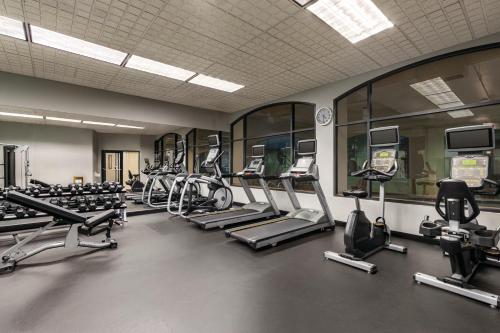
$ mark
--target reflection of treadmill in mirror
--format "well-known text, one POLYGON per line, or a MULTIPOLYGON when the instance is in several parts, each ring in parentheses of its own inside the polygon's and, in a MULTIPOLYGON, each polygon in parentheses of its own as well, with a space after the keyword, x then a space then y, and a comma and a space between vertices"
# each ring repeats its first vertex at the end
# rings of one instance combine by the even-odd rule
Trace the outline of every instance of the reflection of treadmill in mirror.
POLYGON ((219 211, 191 216, 188 220, 197 224, 203 229, 208 229, 241 223, 248 221, 256 220, 273 216, 279 216, 280 212, 274 200, 264 177, 264 163, 265 145, 254 145, 252 148, 252 159, 245 169, 235 175, 239 180, 248 198, 249 203, 240 208, 223 211, 219 211), (250 179, 257 179, 267 199, 267 202, 260 202, 256 201, 254 196, 247 181, 250 179))
POLYGON ((292 203, 294 210, 283 217, 269 220, 253 224, 226 230, 225 235, 239 240, 246 243, 255 249, 270 245, 275 246, 278 242, 319 230, 334 229, 334 221, 329 209, 319 181, 319 174, 318 167, 315 162, 316 148, 316 140, 302 140, 298 142, 297 147, 299 158, 289 169, 286 173, 281 174, 280 178, 292 203), (311 182, 317 195, 322 209, 317 209, 301 208, 292 186, 292 179, 296 182, 311 182))

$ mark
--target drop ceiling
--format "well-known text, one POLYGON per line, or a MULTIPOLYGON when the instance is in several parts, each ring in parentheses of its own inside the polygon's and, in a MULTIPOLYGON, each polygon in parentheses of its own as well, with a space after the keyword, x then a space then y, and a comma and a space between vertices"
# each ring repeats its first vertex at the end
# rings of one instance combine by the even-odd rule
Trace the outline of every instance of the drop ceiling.
POLYGON ((119 50, 240 84, 246 86, 232 94, 110 64, 0 35, 0 71, 4 71, 188 105, 229 112, 234 112, 318 86, 400 62, 495 33, 500 31, 500 0, 372 0, 395 26, 357 43, 353 44, 308 11, 298 6, 291 0, 77 0, 0 0, 0 15, 24 21, 35 25, 119 50))

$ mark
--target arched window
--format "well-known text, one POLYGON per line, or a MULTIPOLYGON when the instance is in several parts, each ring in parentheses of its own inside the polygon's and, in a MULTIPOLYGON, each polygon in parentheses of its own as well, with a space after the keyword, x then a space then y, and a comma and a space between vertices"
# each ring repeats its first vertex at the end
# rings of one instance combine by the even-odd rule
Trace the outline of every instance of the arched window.
POLYGON ((224 153, 219 161, 219 165, 223 173, 228 173, 230 169, 229 160, 230 162, 230 139, 229 141, 230 133, 226 132, 212 130, 200 129, 194 128, 186 135, 187 155, 187 168, 189 173, 199 172, 198 166, 206 159, 209 150, 208 137, 210 135, 218 134, 221 142, 221 148, 224 153))
MULTIPOLYGON (((267 176, 277 176, 288 169, 295 159, 295 147, 298 140, 315 138, 315 125, 314 120, 315 104, 295 102, 288 102, 268 105, 251 111, 233 122, 231 129, 232 137, 232 170, 236 172, 241 171, 250 159, 251 146, 261 144, 266 145, 265 172, 267 176)), ((272 179, 269 184, 272 189, 282 189, 281 181, 272 179)), ((299 190, 309 190, 308 184, 300 184, 299 190)), ((232 184, 238 185, 237 179, 232 184)), ((256 185, 255 181, 248 183, 256 185)))
MULTIPOLYGON (((369 154, 367 142, 367 130, 373 128, 399 124, 401 137, 399 149, 399 161, 400 169, 396 177, 386 185, 387 198, 392 200, 413 201, 429 201, 435 199, 437 192, 436 181, 449 176, 450 157, 454 154, 445 152, 444 139, 445 128, 487 123, 495 123, 500 130, 500 49, 498 44, 484 47, 470 49, 437 57, 402 68, 367 82, 335 100, 336 118, 336 170, 337 176, 336 190, 339 195, 346 189, 353 187, 364 187, 369 185, 357 178, 349 176, 352 171, 360 168, 369 154)), ((500 150, 491 151, 493 157, 492 166, 489 177, 497 180, 500 175, 500 150)), ((483 206, 493 206, 500 207, 500 201, 495 197, 480 197, 483 206)), ((378 193, 377 183, 372 183, 370 195, 376 197, 378 193)), ((497 133, 497 148, 500 138, 500 133, 497 133)))

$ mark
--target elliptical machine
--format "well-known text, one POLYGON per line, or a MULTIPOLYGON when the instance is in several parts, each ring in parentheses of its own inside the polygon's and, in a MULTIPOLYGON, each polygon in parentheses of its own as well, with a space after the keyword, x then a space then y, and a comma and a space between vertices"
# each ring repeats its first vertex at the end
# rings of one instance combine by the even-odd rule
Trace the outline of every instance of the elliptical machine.
POLYGON ((344 191, 344 197, 354 197, 356 204, 356 209, 352 211, 347 221, 344 237, 345 253, 325 252, 324 257, 365 271, 372 274, 377 272, 377 265, 363 261, 368 257, 382 250, 387 249, 403 253, 408 252, 406 247, 391 243, 391 234, 389 226, 385 223, 385 183, 391 180, 398 170, 397 156, 399 141, 399 126, 392 126, 373 129, 369 131, 370 141, 370 146, 372 150, 371 159, 363 164, 362 170, 352 172, 352 176, 361 177, 369 181, 376 181, 380 183, 379 201, 382 215, 372 223, 360 208, 359 198, 366 198, 368 194, 365 190, 355 189, 344 191))
POLYGON ((440 246, 443 252, 449 256, 452 274, 451 276, 440 278, 421 273, 415 273, 414 280, 419 284, 425 284, 467 297, 488 304, 493 308, 500 307, 500 296, 474 288, 469 283, 474 276, 478 268, 483 264, 500 267, 500 252, 498 245, 500 238, 500 227, 495 230, 488 230, 475 219, 481 213, 473 194, 497 196, 499 192, 499 186, 495 181, 488 179, 489 167, 489 156, 483 152, 494 149, 495 145, 495 134, 493 125, 481 125, 447 129, 445 133, 446 137, 447 150, 451 152, 467 152, 466 155, 454 156, 451 161, 451 177, 438 182, 439 189, 435 205, 437 213, 441 216, 442 220, 430 221, 428 215, 420 225, 420 232, 424 237, 433 238, 440 237, 440 246), (440 206, 444 202, 444 212, 440 206), (464 214, 466 206, 468 213, 464 214))
POLYGON ((185 218, 192 213, 200 214, 201 213, 225 210, 232 206, 233 199, 233 195, 228 182, 222 174, 218 162, 224 153, 220 148, 219 135, 208 135, 209 151, 206 159, 200 166, 213 174, 208 176, 198 173, 194 173, 190 175, 182 173, 177 175, 171 187, 168 199, 167 208, 168 212, 174 215, 178 215, 185 218), (205 197, 201 196, 201 184, 205 184, 208 189, 208 195, 205 197), (179 199, 176 203, 174 199, 178 187, 182 187, 179 199))

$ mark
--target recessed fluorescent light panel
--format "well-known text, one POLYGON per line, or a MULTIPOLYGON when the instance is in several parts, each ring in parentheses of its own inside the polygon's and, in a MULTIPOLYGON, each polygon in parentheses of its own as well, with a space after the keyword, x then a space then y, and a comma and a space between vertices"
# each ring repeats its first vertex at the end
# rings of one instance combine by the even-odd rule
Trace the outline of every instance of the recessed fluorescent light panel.
POLYGON ((116 125, 113 123, 99 122, 89 121, 85 121, 84 119, 83 123, 85 124, 94 125, 107 126, 111 127, 116 125))
POLYGON ((346 38, 353 44, 358 42, 393 26, 393 24, 380 10, 371 0, 318 0, 306 8, 346 38))
POLYGON ((117 124, 116 127, 124 128, 137 129, 144 129, 145 127, 136 126, 128 125, 117 124))
MULTIPOLYGON (((441 109, 445 109, 453 107, 459 107, 465 105, 441 77, 434 78, 409 85, 414 89, 430 101, 441 109)), ((447 112, 452 118, 458 118, 474 116, 473 112, 468 109, 464 110, 460 110, 447 112)))
POLYGON ((304 6, 311 2, 312 1, 314 0, 292 0, 295 2, 299 5, 303 7, 304 6))
POLYGON ((237 84, 232 82, 219 79, 208 76, 201 74, 199 74, 187 82, 191 83, 211 88, 228 92, 233 92, 238 90, 244 87, 244 85, 237 84))
POLYGON ((0 116, 18 117, 25 118, 39 119, 43 119, 43 116, 28 114, 15 113, 5 112, 0 112, 0 116))
POLYGON ((45 119, 48 120, 53 121, 66 122, 79 123, 83 122, 80 120, 67 118, 63 118, 57 117, 46 116, 45 119))
POLYGON ((177 67, 169 65, 159 62, 138 56, 132 55, 127 62, 125 67, 131 68, 167 77, 175 79, 185 81, 197 73, 190 71, 177 67))
POLYGON ((23 24, 21 21, 16 20, 6 17, 0 16, 0 34, 6 35, 12 37, 25 40, 25 34, 23 24))
POLYGON ((93 43, 59 33, 35 26, 31 25, 32 42, 69 52, 118 65, 120 65, 125 58, 127 54, 120 51, 116 50, 93 43))

